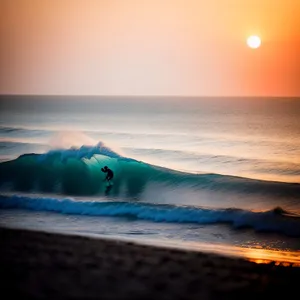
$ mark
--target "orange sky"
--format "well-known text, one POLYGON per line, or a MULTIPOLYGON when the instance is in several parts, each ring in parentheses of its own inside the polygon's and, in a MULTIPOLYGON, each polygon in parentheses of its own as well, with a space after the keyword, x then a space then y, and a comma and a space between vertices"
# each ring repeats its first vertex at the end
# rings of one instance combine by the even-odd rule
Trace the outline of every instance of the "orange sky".
POLYGON ((0 94, 22 93, 29 94, 85 94, 108 95, 174 95, 259 96, 300 96, 300 1, 291 0, 97 0, 0 0, 0 37, 1 41, 0 58, 1 71, 0 94), (259 34, 262 39, 262 47, 256 50, 246 47, 246 38, 252 34, 259 34))

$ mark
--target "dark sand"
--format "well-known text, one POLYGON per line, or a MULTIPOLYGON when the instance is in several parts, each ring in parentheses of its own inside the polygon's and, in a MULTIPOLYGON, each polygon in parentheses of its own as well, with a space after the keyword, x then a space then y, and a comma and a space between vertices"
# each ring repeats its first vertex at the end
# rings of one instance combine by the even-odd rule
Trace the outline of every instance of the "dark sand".
POLYGON ((0 228, 1 248, 0 252, 1 298, 10 299, 14 296, 32 298, 65 299, 76 298, 87 299, 91 298, 106 299, 247 299, 253 300, 274 297, 283 297, 287 299, 294 294, 299 296, 300 268, 279 266, 272 264, 257 264, 246 260, 201 253, 139 245, 122 241, 116 241, 93 238, 11 229, 0 228))

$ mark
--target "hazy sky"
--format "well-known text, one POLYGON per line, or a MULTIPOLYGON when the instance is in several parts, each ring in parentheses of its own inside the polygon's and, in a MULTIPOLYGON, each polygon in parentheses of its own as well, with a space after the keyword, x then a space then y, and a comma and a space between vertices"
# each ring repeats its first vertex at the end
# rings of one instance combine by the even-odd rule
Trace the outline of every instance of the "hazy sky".
POLYGON ((0 0, 0 76, 0 93, 53 94, 140 95, 229 95, 300 96, 300 0, 102 0, 0 0), (263 45, 257 50, 250 49, 246 44, 247 37, 253 34, 260 35, 263 45))

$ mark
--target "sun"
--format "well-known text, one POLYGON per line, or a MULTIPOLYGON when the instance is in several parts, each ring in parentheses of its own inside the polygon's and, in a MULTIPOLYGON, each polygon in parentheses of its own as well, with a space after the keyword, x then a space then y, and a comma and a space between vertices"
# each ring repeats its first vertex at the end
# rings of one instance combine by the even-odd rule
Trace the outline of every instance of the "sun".
POLYGON ((251 48, 255 49, 260 47, 261 43, 261 41, 260 37, 256 36, 253 35, 253 36, 248 37, 247 41, 247 45, 251 48))

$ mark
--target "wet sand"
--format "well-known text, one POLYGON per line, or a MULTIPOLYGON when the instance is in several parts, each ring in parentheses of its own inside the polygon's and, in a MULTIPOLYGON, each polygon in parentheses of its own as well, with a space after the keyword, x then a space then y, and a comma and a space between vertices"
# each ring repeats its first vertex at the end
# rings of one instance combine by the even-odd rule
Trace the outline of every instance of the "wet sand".
POLYGON ((129 242, 77 236, 14 229, 0 228, 0 266, 2 294, 3 299, 15 297, 22 297, 52 299, 190 299, 259 299, 274 297, 283 297, 287 298, 299 293, 300 268, 292 266, 277 266, 273 263, 267 264, 258 264, 239 258, 232 258, 220 255, 134 244, 129 242))

